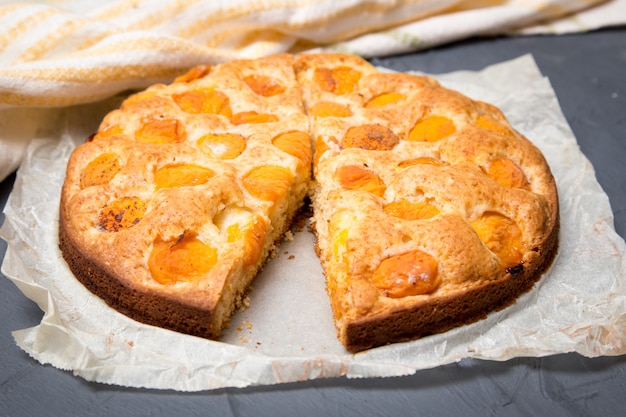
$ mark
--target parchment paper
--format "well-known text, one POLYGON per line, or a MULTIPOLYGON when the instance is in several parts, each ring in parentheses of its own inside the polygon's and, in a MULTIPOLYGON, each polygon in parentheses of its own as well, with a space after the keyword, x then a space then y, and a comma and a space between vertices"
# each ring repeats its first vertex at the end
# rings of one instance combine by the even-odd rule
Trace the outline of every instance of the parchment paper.
POLYGON ((614 232, 612 212, 606 195, 596 181, 593 168, 581 152, 548 81, 541 74, 529 55, 476 72, 457 72, 437 77, 443 84, 500 107, 518 130, 525 134, 544 152, 557 180, 561 207, 560 249, 552 267, 532 291, 520 297, 514 305, 479 322, 420 340, 378 348, 353 355, 346 352, 336 339, 320 266, 313 249, 313 235, 305 229, 286 242, 255 282, 249 309, 235 315, 221 342, 210 341, 140 324, 109 308, 74 279, 60 255, 57 239, 59 193, 64 177, 66 161, 73 148, 95 130, 102 115, 119 104, 120 98, 61 110, 54 124, 41 127, 17 176, 15 187, 5 207, 6 219, 0 231, 0 236, 9 243, 1 271, 45 312, 40 325, 13 333, 16 343, 39 362, 66 369, 86 379, 125 386, 191 391, 281 383, 324 377, 376 377, 405 375, 468 357, 502 361, 518 356, 540 356, 573 351, 588 357, 626 354, 625 242, 614 232))

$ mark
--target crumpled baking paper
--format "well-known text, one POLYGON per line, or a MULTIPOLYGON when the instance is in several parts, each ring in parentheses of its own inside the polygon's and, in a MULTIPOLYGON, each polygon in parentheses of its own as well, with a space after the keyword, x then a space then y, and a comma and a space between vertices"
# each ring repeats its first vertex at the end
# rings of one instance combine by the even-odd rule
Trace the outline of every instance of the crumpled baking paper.
POLYGON ((377 377, 406 375, 466 358, 477 358, 500 361, 520 356, 536 357, 573 351, 588 357, 624 354, 626 328, 625 245, 614 229, 609 199, 595 179, 594 169, 580 150, 547 79, 541 75, 532 57, 528 55, 475 72, 457 72, 436 77, 445 85, 500 107, 516 128, 533 140, 546 156, 557 180, 561 207, 560 248, 553 265, 533 290, 520 297, 516 304, 481 321, 420 340, 381 347, 349 355, 336 339, 321 269, 313 248, 313 235, 305 229, 284 242, 277 257, 269 263, 254 284, 249 308, 234 316, 220 343, 140 324, 112 310, 83 287, 69 271, 57 246, 58 204, 66 162, 73 148, 94 131, 102 115, 119 104, 120 98, 61 110, 47 136, 33 140, 5 208, 6 219, 0 231, 0 236, 9 243, 1 271, 45 312, 40 325, 12 333, 17 344, 37 361, 70 371, 88 380, 125 386, 191 391, 273 384, 328 377, 377 377))

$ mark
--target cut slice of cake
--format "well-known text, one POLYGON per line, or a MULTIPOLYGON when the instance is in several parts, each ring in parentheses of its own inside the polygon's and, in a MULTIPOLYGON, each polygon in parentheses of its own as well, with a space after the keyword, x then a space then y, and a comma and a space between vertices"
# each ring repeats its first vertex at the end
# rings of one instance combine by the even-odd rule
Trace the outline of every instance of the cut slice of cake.
POLYGON ((315 147, 312 201, 318 255, 322 263, 339 339, 352 352, 441 332, 484 318, 489 312, 509 305, 522 293, 530 289, 551 262, 557 249, 558 201, 554 179, 539 149, 511 127, 500 110, 445 88, 429 77, 381 72, 357 56, 334 54, 303 54, 296 58, 296 71, 311 122, 311 133, 315 147))
POLYGON ((245 60, 195 68, 169 85, 156 85, 125 100, 119 109, 107 114, 97 133, 71 155, 61 196, 59 233, 61 250, 71 270, 84 285, 114 308, 138 321, 193 335, 216 339, 236 308, 242 305, 250 283, 271 255, 307 194, 310 180, 311 153, 308 120, 303 111, 300 86, 296 82, 291 55, 283 54, 256 60, 245 60))

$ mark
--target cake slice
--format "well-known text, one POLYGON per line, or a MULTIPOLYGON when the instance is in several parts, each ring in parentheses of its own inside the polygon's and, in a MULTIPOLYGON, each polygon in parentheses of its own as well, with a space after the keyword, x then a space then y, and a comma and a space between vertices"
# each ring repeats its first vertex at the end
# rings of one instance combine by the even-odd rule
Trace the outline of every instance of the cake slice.
POLYGON ((310 180, 311 153, 308 120, 303 111, 300 86, 296 83, 292 55, 283 54, 256 60, 245 60, 194 68, 170 85, 156 85, 129 97, 103 120, 97 133, 71 155, 61 196, 59 234, 61 250, 72 272, 89 289, 117 310, 141 322, 211 339, 218 338, 234 311, 244 303, 246 291, 283 236, 307 194, 310 180))
POLYGON ((484 318, 491 311, 505 307, 530 288, 550 264, 557 250, 558 202, 555 181, 541 152, 529 141, 513 129, 499 109, 445 88, 429 77, 395 73, 383 73, 356 56, 337 54, 303 54, 296 58, 297 79, 302 86, 315 149, 312 200, 317 250, 323 267, 339 340, 352 352, 441 332, 484 318))

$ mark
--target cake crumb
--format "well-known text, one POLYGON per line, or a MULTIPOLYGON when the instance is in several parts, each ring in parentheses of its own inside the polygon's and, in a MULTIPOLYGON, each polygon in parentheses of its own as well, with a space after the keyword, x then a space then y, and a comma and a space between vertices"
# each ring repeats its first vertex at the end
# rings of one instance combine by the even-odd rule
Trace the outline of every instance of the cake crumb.
MULTIPOLYGON (((243 297, 240 301, 237 310, 240 311, 245 311, 250 305, 250 298, 248 294, 247 294, 243 296, 243 297)), ((251 291, 252 289, 253 288, 248 289, 251 291)))
POLYGON ((284 238, 285 241, 292 241, 294 240, 294 236, 292 231, 291 230, 287 230, 285 233, 284 238))
POLYGON ((295 255, 291 255, 287 258, 290 260, 294 259, 295 257, 295 255))

